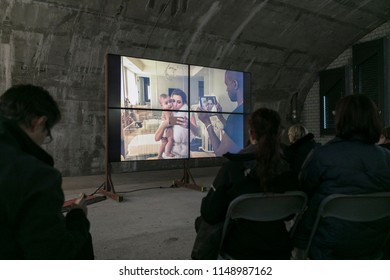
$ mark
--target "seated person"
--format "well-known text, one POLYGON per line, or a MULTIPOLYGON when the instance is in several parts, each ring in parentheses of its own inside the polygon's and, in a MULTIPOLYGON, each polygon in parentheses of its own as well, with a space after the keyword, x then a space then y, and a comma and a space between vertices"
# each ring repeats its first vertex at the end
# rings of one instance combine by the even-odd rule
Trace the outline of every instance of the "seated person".
POLYGON ((90 232, 90 223, 88 219, 84 196, 76 200, 71 206, 70 212, 65 216, 60 212, 64 202, 64 194, 62 188, 62 175, 54 166, 54 160, 41 146, 47 144, 53 140, 51 131, 61 118, 61 113, 58 105, 48 91, 40 87, 32 85, 15 85, 0 96, 0 148, 1 152, 0 169, 0 188, 2 195, 0 199, 1 223, 0 238, 0 260, 19 260, 37 259, 41 260, 94 259, 92 238, 90 232))
POLYGON ((290 145, 284 148, 284 155, 287 161, 289 162, 291 171, 295 174, 297 179, 303 163, 308 155, 312 150, 321 145, 315 142, 313 133, 308 133, 307 129, 301 124, 296 124, 289 127, 288 134, 290 145))
MULTIPOLYGON (((262 108, 255 111, 251 116, 248 123, 251 145, 246 147, 242 153, 236 154, 227 153, 225 157, 230 160, 222 166, 213 182, 213 187, 202 201, 201 208, 201 216, 205 222, 212 225, 223 222, 230 202, 237 197, 243 194, 265 192, 282 192, 290 190, 286 186, 293 188, 288 164, 282 159, 280 139, 280 117, 277 112, 266 108, 262 108)), ((236 259, 290 259, 292 243, 284 221, 270 222, 257 222, 242 220, 235 223, 229 231, 223 250, 236 259)))
MULTIPOLYGON (((366 96, 361 94, 354 94, 343 97, 336 105, 335 118, 336 137, 323 146, 316 148, 306 161, 302 169, 301 176, 302 186, 309 196, 308 207, 296 229, 295 236, 295 247, 302 250, 306 249, 320 203, 323 199, 332 194, 338 193, 343 194, 358 194, 390 191, 390 151, 382 148, 375 144, 379 139, 381 131, 381 123, 377 108, 374 102, 366 96)), ((379 247, 383 245, 384 240, 388 233, 390 225, 390 219, 381 222, 369 223, 363 223, 342 221, 334 218, 327 218, 322 221, 317 230, 310 248, 309 258, 314 259, 370 259, 379 247)))
POLYGON ((299 124, 295 124, 291 126, 290 127, 288 131, 289 142, 292 144, 296 142, 297 140, 301 139, 305 136, 308 135, 308 131, 307 130, 303 125, 299 124))

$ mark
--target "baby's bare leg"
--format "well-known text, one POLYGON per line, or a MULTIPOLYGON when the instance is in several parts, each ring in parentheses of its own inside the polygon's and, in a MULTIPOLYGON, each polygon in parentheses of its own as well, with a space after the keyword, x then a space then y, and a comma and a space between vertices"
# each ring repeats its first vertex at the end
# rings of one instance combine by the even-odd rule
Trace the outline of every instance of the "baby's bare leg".
POLYGON ((162 159, 163 158, 162 155, 165 150, 165 149, 167 145, 168 141, 166 137, 162 137, 164 138, 161 138, 161 144, 158 151, 158 159, 162 159))
POLYGON ((167 128, 166 131, 167 143, 165 147, 165 153, 168 157, 172 157, 174 156, 171 152, 174 144, 173 135, 173 129, 171 128, 167 128))

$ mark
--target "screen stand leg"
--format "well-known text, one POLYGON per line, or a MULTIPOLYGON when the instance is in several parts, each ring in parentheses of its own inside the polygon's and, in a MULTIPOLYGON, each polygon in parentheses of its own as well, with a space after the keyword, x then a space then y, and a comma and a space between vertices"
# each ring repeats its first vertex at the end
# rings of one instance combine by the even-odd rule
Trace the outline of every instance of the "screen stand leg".
POLYGON ((203 192, 205 192, 207 188, 197 185, 192 175, 188 164, 188 160, 185 160, 184 163, 184 172, 183 176, 181 180, 174 180, 172 186, 175 187, 185 187, 203 192), (190 181, 191 178, 191 183, 190 181))
POLYGON ((119 202, 123 201, 123 196, 117 194, 115 191, 111 176, 111 165, 108 163, 106 167, 106 177, 105 182, 104 182, 102 187, 98 192, 103 194, 108 197, 119 202))

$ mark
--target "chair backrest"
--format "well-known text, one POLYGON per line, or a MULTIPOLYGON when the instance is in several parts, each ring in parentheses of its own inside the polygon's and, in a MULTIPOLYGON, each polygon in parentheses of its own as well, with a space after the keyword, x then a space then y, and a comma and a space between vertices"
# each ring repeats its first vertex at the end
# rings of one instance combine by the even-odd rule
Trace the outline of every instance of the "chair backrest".
POLYGON ((341 194, 333 194, 326 197, 320 204, 314 225, 312 229, 307 248, 306 248, 304 258, 308 258, 309 251, 321 219, 322 218, 331 217, 353 222, 366 222, 375 221, 386 217, 390 217, 390 192, 377 192, 377 193, 349 195, 341 194))
MULTIPOLYGON (((307 203, 307 196, 304 192, 298 191, 289 191, 291 192, 279 193, 254 193, 241 195, 233 200, 229 205, 224 223, 219 251, 219 256, 221 259, 221 254, 222 246, 228 230, 229 222, 233 219, 244 219, 253 221, 264 222, 280 220, 288 217, 294 215, 297 220, 303 212, 307 203)), ((293 227, 290 232, 294 231, 295 227, 293 227)))

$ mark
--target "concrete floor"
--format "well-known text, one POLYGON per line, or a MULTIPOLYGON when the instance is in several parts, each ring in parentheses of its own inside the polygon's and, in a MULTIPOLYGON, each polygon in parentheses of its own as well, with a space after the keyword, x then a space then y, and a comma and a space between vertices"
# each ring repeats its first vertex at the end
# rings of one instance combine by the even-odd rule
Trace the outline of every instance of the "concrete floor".
MULTIPOLYGON (((174 179, 181 179, 183 175, 183 170, 175 170, 154 171, 113 174, 112 179, 116 193, 123 195, 123 202, 118 202, 110 198, 88 206, 88 217, 90 221, 96 259, 111 260, 181 260, 190 259, 190 254, 195 237, 194 220, 200 213, 200 206, 201 200, 207 193, 183 187, 171 188, 174 179)), ((81 192, 92 194, 105 180, 104 176, 86 176, 84 177, 63 177, 63 187, 66 200, 74 198, 81 192)), ((212 182, 217 172, 220 167, 209 167, 205 168, 192 168, 191 172, 197 185, 208 187, 212 182)))

